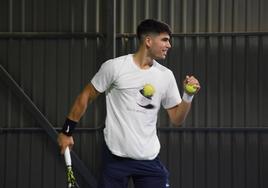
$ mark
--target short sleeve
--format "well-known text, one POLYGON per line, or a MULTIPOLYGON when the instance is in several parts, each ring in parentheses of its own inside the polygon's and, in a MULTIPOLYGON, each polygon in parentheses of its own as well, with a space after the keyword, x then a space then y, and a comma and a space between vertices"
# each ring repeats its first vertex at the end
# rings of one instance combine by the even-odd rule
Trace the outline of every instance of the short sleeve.
POLYGON ((173 107, 177 105, 182 101, 179 91, 176 81, 176 80, 172 72, 170 71, 169 77, 169 82, 167 86, 166 90, 164 94, 161 102, 163 107, 166 109, 172 108, 173 107))
POLYGON ((115 64, 113 60, 109 60, 109 61, 104 62, 99 70, 92 79, 91 82, 95 88, 95 89, 101 93, 107 90, 111 86, 114 81, 116 72, 115 69, 115 64))

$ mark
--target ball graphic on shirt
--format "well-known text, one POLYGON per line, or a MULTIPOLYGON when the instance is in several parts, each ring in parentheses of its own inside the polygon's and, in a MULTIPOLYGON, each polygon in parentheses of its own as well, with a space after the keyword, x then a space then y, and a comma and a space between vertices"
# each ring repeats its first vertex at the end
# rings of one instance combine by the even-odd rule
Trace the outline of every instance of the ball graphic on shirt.
POLYGON ((142 91, 143 91, 143 95, 146 97, 152 97, 155 92, 155 88, 150 84, 145 84, 142 91))

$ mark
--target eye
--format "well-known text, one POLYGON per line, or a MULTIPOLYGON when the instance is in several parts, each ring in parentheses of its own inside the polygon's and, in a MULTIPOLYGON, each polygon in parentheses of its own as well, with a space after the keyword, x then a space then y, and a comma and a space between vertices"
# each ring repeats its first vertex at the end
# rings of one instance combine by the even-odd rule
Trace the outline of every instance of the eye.
POLYGON ((167 42, 169 41, 169 38, 162 38, 162 41, 167 42))

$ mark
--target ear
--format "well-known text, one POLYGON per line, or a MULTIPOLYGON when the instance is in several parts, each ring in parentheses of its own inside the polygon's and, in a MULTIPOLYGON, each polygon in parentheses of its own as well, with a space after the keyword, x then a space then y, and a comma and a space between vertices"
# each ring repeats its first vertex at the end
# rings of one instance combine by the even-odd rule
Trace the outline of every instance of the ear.
POLYGON ((146 46, 150 48, 152 45, 152 38, 150 36, 146 36, 144 41, 146 46))

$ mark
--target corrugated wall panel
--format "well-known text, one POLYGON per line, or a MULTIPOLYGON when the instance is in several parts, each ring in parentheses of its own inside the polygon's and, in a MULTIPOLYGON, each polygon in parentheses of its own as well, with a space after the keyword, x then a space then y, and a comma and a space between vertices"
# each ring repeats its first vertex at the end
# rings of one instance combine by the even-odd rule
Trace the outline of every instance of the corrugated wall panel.
POLYGON ((259 69, 260 79, 258 83, 260 84, 260 91, 259 96, 260 98, 259 103, 260 101, 259 112, 259 121, 263 123, 265 127, 267 124, 268 126, 268 111, 266 108, 266 107, 268 103, 268 85, 264 83, 266 83, 266 78, 268 67, 267 58, 268 60, 268 37, 262 37, 261 41, 260 39, 260 44, 261 44, 259 49, 260 53, 259 52, 260 58, 259 57, 260 64, 259 69))
MULTIPOLYGON (((200 77, 203 84, 203 93, 207 92, 206 96, 199 95, 202 101, 195 100, 197 104, 207 100, 206 110, 197 111, 194 109, 192 115, 197 117, 190 117, 188 123, 193 125, 190 121, 197 123, 197 119, 201 118, 202 126, 212 126, 222 124, 227 127, 233 121, 238 121, 247 126, 256 126, 260 120, 266 122, 266 115, 258 115, 265 114, 262 103, 251 99, 256 95, 261 96, 263 92, 266 92, 265 85, 265 81, 259 82, 255 84, 257 80, 262 80, 260 76, 256 76, 265 70, 264 58, 259 56, 265 56, 266 44, 261 44, 265 38, 251 36, 245 38, 238 37, 234 40, 230 37, 215 38, 211 37, 207 40, 201 37, 196 38, 186 37, 182 39, 173 38, 173 47, 167 65, 176 71, 181 73, 176 76, 180 83, 184 74, 195 72, 200 77), (179 56, 181 62, 188 62, 178 65, 174 64, 172 58, 177 60, 177 56, 172 55, 173 52, 179 56), (214 103, 210 103, 207 98, 211 99, 214 103), (259 57, 256 65, 255 57, 259 57), (234 103, 241 104, 232 106, 234 103), (229 112, 228 109, 235 109, 229 112), (192 53, 197 54, 192 57, 192 53), (219 94, 214 95, 215 91, 219 94), (200 114, 204 112, 208 114, 200 114)), ((98 40, 87 41, 81 40, 18 40, 10 39, 1 41, 0 47, 2 51, 0 61, 12 76, 24 88, 26 92, 48 117, 50 121, 56 124, 61 124, 62 118, 67 112, 72 102, 85 83, 88 82, 97 69, 96 63, 103 63, 96 54, 99 47, 98 40), (68 91, 68 84, 72 85, 68 91), (68 104, 62 105, 66 100, 68 104), (94 63, 87 63, 91 60, 94 63), (57 88, 63 86, 61 90, 57 88)), ((118 44, 118 55, 134 52, 138 42, 134 39, 123 38, 118 44)), ((100 119, 103 114, 103 108, 101 111, 96 119, 100 119)), ((20 113, 23 113, 23 108, 20 104, 16 109, 21 108, 20 113)), ((152 1, 145 1, 147 6, 151 5, 152 1)), ((17 5, 16 1, 12 1, 8 4, 17 5)), ((121 5, 134 4, 126 1, 121 5)), ((81 7, 79 3, 74 6, 79 10, 76 6, 81 7)), ((38 4, 32 6, 41 6, 39 2, 38 4)), ((11 100, 11 94, 7 94, 11 100)), ((83 3, 89 4, 85 0, 83 3)), ((166 117, 163 122, 166 122, 166 117)))
POLYGON ((265 162, 262 158, 267 156, 268 154, 264 138, 268 138, 266 133, 227 132, 172 132, 168 133, 160 132, 162 147, 160 156, 171 172, 170 183, 171 181, 171 187, 182 188, 186 187, 189 188, 204 188, 249 187, 265 187, 267 184, 267 180, 264 180, 266 170, 265 162))
MULTIPOLYGON (((186 127, 222 127, 267 126, 267 94, 268 88, 267 82, 263 77, 267 71, 266 59, 267 43, 267 36, 250 36, 188 37, 182 36, 172 38, 173 48, 164 64, 173 70, 180 84, 185 73, 195 73, 200 79, 203 85, 200 93, 195 99, 191 113, 185 124, 186 127), (254 111, 250 114, 252 107, 254 111)), ((268 184, 262 173, 267 172, 266 167, 260 164, 265 164, 267 135, 235 133, 226 134, 212 133, 208 134, 202 133, 184 133, 180 136, 175 133, 160 133, 162 146, 161 157, 169 167, 171 172, 171 183, 177 187, 195 187, 199 185, 205 187, 228 186, 234 183, 234 187, 242 187, 249 185, 257 187, 268 184), (230 169, 234 176, 229 175, 230 169)), ((16 40, 3 40, 0 46, 8 48, 2 59, 6 59, 5 67, 14 78, 19 80, 20 85, 27 90, 36 103, 54 125, 61 124, 69 108, 72 99, 79 91, 86 80, 93 75, 99 65, 86 62, 98 59, 92 52, 96 45, 96 40, 87 40, 88 50, 84 44, 84 40, 57 40, 24 40, 20 42, 16 40), (17 70, 16 66, 22 68, 17 70), (75 80, 70 81, 70 77, 75 80)), ((39 136, 34 134, 30 139, 25 138, 21 141, 13 136, 4 136, 5 150, 4 163, 0 166, 13 166, 1 173, 5 176, 4 182, 7 187, 15 187, 15 182, 10 180, 14 178, 21 182, 24 178, 24 174, 14 174, 11 169, 21 169, 17 151, 10 149, 14 147, 21 148, 22 146, 17 144, 24 141, 31 145, 31 152, 38 151, 42 141, 38 142, 39 136)), ((5 85, 1 83, 1 102, 9 107, 3 109, 4 113, 1 126, 8 127, 28 127, 37 126, 34 120, 21 106, 20 102, 5 85), (20 122, 26 117, 30 118, 30 124, 20 122)), ((79 155, 89 168, 94 169, 96 177, 99 171, 98 155, 91 155, 98 150, 103 138, 97 138, 84 132, 76 138, 77 151, 79 155), (93 144, 89 148, 88 143, 93 144)), ((30 179, 23 183, 39 186, 40 182, 49 185, 55 184, 60 185, 53 173, 48 177, 50 181, 46 182, 42 179, 43 173, 40 169, 47 172, 52 170, 46 166, 37 162, 30 165, 36 166, 25 177, 39 176, 34 180, 30 179)), ((104 116, 104 105, 94 105, 89 111, 84 120, 84 126, 88 127, 94 116, 101 122, 104 116)), ((119 46, 118 53, 131 53, 135 48, 137 43, 136 38, 118 40, 119 46)), ((57 169, 58 163, 52 161, 53 156, 45 156, 32 154, 36 160, 41 160, 57 169)), ((158 126, 168 126, 168 120, 165 112, 161 112, 158 126)), ((99 123, 91 122, 95 127, 99 123)), ((42 144, 42 153, 46 152, 42 144)))
POLYGON ((12 134, 1 135, 1 140, 6 144, 7 148, 1 148, 1 152, 5 158, 5 163, 1 163, 1 168, 3 173, 1 177, 1 181, 2 187, 8 187, 12 188, 19 187, 63 187, 66 183, 63 181, 58 181, 59 178, 64 180, 65 176, 65 171, 62 159, 61 159, 60 155, 55 155, 56 151, 56 147, 51 147, 52 145, 51 141, 46 139, 46 135, 38 133, 30 133, 14 134, 10 133, 12 134))
MULTIPOLYGON (((166 61, 162 62, 175 73, 177 81, 181 83, 185 74, 195 74, 200 79, 202 86, 200 93, 195 98, 192 109, 186 122, 183 126, 196 128, 205 127, 268 127, 268 86, 266 76, 268 69, 267 59, 268 41, 267 35, 257 34, 247 35, 229 34, 213 35, 175 35, 172 39, 173 46, 166 61)), ((91 78, 105 59, 104 53, 105 38, 95 37, 83 38, 39 38, 0 38, 0 63, 23 89, 54 126, 61 125, 74 99, 84 86, 91 78)), ((178 188, 220 188, 233 187, 237 188, 252 187, 261 188, 268 187, 267 175, 268 142, 267 131, 228 130, 200 131, 194 129, 192 132, 180 130, 168 131, 160 130, 159 134, 162 146, 160 156, 170 171, 171 186, 178 188)), ((162 20, 170 24, 174 33, 268 31, 268 2, 264 0, 160 0, 117 0, 117 33, 135 33, 137 24, 144 18, 154 18, 162 20)), ((106 0, 82 0, 76 1, 66 0, 3 0, 0 4, 0 32, 103 32, 106 25, 106 0)), ((0 129, 0 188, 26 187, 65 187, 65 175, 62 157, 58 153, 58 149, 43 132, 5 132, 0 129)), ((0 128, 39 127, 35 119, 9 88, 0 79, 0 128)), ((103 139, 100 132, 78 130, 75 136, 76 144, 74 150, 95 176, 99 176, 101 146, 103 139)), ((96 127, 103 124, 105 113, 104 96, 101 97, 91 105, 81 123, 80 127, 96 127)), ((117 56, 136 51, 138 42, 135 37, 117 37, 117 56)), ((158 124, 159 128, 171 126, 166 112, 161 110, 158 124)), ((82 178, 78 177, 81 187, 86 186, 82 178)))
MULTIPOLYGON (((196 0, 156 0, 139 0, 135 1, 125 0, 118 0, 118 19, 120 27, 118 31, 129 32, 135 32, 136 23, 145 18, 152 17, 166 21, 172 25, 175 32, 204 32, 209 31, 213 32, 222 31, 263 31, 267 30, 267 13, 266 9, 268 5, 265 0, 256 1, 252 0, 247 1, 241 0, 237 1, 231 0, 222 1, 196 0)), ((4 0, 1 4, 2 21, 1 21, 3 29, 1 31, 86 31, 98 31, 99 27, 97 22, 103 2, 100 0, 87 2, 89 0, 71 1, 64 1, 60 0, 56 1, 30 1, 32 0, 18 1, 14 0, 12 1, 4 0)))
POLYGON ((128 0, 118 0, 118 8, 117 15, 118 19, 117 28, 118 33, 135 33, 137 23, 146 18, 152 18, 164 21, 170 24, 174 33, 209 32, 233 32, 256 31, 267 31, 268 29, 267 13, 268 3, 264 0, 255 1, 255 0, 210 0, 134 0, 136 1, 128 0))
MULTIPOLYGON (((40 40, 9 40, 0 40, 1 49, 7 48, 5 53, 0 53, 0 62, 13 78, 15 79, 37 106, 45 115, 52 124, 56 126, 61 125, 72 103, 81 90, 91 79, 96 72, 100 65, 98 62, 102 58, 99 53, 99 48, 98 39, 94 39, 52 40, 48 39, 40 40)), ((7 122, 3 121, 5 126, 12 127, 30 127, 35 126, 32 120, 28 121, 27 109, 25 109, 12 93, 8 90, 7 86, 3 86, 3 95, 7 97, 8 103, 6 103, 6 98, 1 99, 5 105, 7 122)), ((95 108, 97 104, 102 104, 104 100, 97 100, 89 109, 86 116, 81 123, 83 125, 97 126, 103 123, 103 118, 96 117, 96 114, 103 115, 105 106, 97 108, 95 108)))
MULTIPOLYGON (((43 131, 27 131, 1 132, 0 139, 1 142, 0 153, 1 151, 0 160, 0 186, 3 188, 14 188, 47 187, 53 188, 66 187, 66 180, 64 162, 63 156, 59 152, 58 148, 51 141, 43 131)), ((100 149, 103 142, 101 131, 95 132, 89 132, 74 134, 77 143, 74 149, 84 161, 97 177, 100 170, 100 162, 99 158, 101 153, 100 149)), ((87 187, 86 183, 82 179, 77 176, 81 187, 87 187)))
MULTIPOLYGON (((200 81, 202 87, 200 92, 195 98, 192 109, 185 124, 188 127, 267 127, 267 110, 264 106, 264 102, 267 106, 267 100, 264 94, 268 92, 268 82, 265 78, 264 73, 268 71, 266 63, 266 53, 268 45, 267 40, 267 36, 258 35, 246 36, 230 36, 226 35, 218 36, 185 36, 174 36, 172 39, 172 48, 169 53, 167 60, 162 63, 173 71, 179 85, 180 90, 182 91, 182 81, 186 75, 195 75, 200 81)), ((131 37, 130 39, 126 37, 122 39, 118 38, 118 55, 135 52, 137 43, 136 39, 131 37)), ((166 126, 168 122, 166 113, 161 111, 159 122, 160 126, 166 126)))
POLYGON ((0 4, 0 20, 1 24, 0 28, 0 32, 68 32, 98 32, 102 27, 99 22, 100 20, 100 14, 103 10, 102 9, 103 0, 97 0, 93 1, 89 0, 40 0, 37 1, 33 0, 2 0, 0 4))
MULTIPOLYGON (((160 158, 170 171, 170 183, 171 187, 180 188, 219 188, 234 187, 238 188, 251 187, 259 188, 266 187, 268 183, 266 176, 268 169, 267 163, 265 159, 268 157, 267 136, 267 132, 221 131, 214 132, 206 131, 195 131, 191 132, 183 131, 163 131, 159 130, 159 135, 162 145, 160 158)), ((1 134, 0 139, 1 143, 0 152, 2 153, 0 163, 1 167, 0 172, 0 183, 1 187, 5 188, 21 187, 19 188, 40 187, 47 187, 56 188, 65 186, 65 171, 63 163, 63 157, 59 155, 58 150, 44 133, 34 131, 32 132, 6 132, 1 134)), ((101 162, 99 159, 101 152, 100 148, 103 142, 101 132, 92 131, 88 132, 79 131, 75 135, 77 144, 74 149, 89 168, 93 170, 95 176, 99 177, 99 170, 101 162)), ((79 179, 81 186, 85 185, 83 180, 79 179)))

